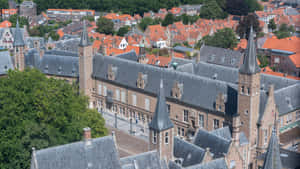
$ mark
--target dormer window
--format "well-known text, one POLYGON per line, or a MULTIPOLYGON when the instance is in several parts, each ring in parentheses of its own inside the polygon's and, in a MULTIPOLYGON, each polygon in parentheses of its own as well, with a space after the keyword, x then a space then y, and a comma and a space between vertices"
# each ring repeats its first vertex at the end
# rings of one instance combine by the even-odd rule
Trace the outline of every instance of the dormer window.
POLYGON ((108 69, 107 75, 109 80, 115 80, 117 73, 117 67, 112 66, 114 65, 110 65, 109 64, 108 69))
POLYGON ((137 87, 141 89, 144 89, 147 83, 147 75, 140 72, 139 71, 137 82, 137 87))
POLYGON ((172 90, 172 94, 171 92, 172 97, 179 99, 181 99, 181 98, 183 94, 183 83, 175 82, 173 87, 172 90))

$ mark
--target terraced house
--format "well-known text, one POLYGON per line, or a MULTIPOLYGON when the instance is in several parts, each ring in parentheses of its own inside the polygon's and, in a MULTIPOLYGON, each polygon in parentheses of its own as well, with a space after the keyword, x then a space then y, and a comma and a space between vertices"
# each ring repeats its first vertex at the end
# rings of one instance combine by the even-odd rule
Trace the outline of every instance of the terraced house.
MULTIPOLYGON (((194 138, 192 147, 197 146, 214 155, 202 157, 208 161, 224 158, 227 165, 238 168, 257 167, 256 158, 266 151, 271 136, 273 125, 280 127, 281 134, 294 129, 299 123, 300 101, 300 85, 299 81, 260 73, 260 69, 256 61, 256 49, 254 39, 254 33, 252 29, 249 38, 246 51, 243 58, 243 64, 238 68, 233 68, 202 62, 200 58, 197 61, 173 58, 168 68, 160 68, 142 63, 145 55, 141 52, 138 57, 134 51, 115 56, 105 56, 94 53, 85 26, 81 36, 77 54, 63 51, 45 51, 44 55, 40 56, 36 49, 31 49, 25 54, 21 44, 17 43, 22 38, 15 38, 14 63, 21 62, 13 65, 22 65, 36 67, 48 76, 71 80, 78 81, 81 92, 90 97, 90 106, 111 113, 117 113, 125 119, 137 119, 138 123, 150 124, 150 144, 158 144, 150 149, 158 149, 159 154, 169 160, 174 160, 183 165, 181 157, 188 157, 188 153, 182 156, 179 147, 179 154, 175 155, 175 149, 164 145, 162 141, 170 138, 174 142, 181 137, 188 140, 194 138), (160 120, 166 117, 170 118, 169 127, 154 127, 155 119, 160 120), (168 115, 157 115, 159 103, 160 97, 165 99, 165 108, 168 115), (211 141, 216 141, 216 144, 205 145, 211 141), (279 124, 282 119, 287 122, 279 124), (159 91, 165 96, 158 95, 159 91), (204 138, 208 140, 203 143, 204 138), (235 147, 234 149, 228 147, 235 147)), ((298 143, 296 138, 291 138, 294 142, 294 147, 298 143)), ((162 124, 158 120, 157 124, 162 124)))

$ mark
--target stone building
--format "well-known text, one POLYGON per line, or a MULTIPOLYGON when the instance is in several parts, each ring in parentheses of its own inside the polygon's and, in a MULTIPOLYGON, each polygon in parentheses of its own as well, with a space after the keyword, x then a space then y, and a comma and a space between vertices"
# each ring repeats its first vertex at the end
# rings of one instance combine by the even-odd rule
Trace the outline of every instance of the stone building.
MULTIPOLYGON (((109 113, 117 114, 126 120, 133 119, 146 126, 151 122, 149 127, 151 140, 155 135, 157 141, 164 141, 168 138, 174 138, 168 145, 159 143, 150 145, 150 149, 157 149, 159 154, 165 157, 166 161, 178 161, 174 165, 180 164, 183 168, 194 165, 220 164, 224 162, 229 166, 236 166, 236 168, 254 168, 257 157, 266 151, 274 125, 280 127, 278 131, 287 126, 298 124, 300 119, 300 85, 299 81, 264 74, 260 73, 256 60, 256 50, 254 42, 254 33, 252 28, 243 62, 240 68, 233 68, 212 64, 190 60, 173 58, 171 63, 177 63, 176 71, 173 67, 161 68, 139 63, 139 56, 132 52, 113 57, 94 54, 86 32, 85 27, 78 48, 78 53, 59 51, 46 51, 42 57, 37 57, 35 48, 26 52, 24 61, 26 66, 36 67, 48 76, 67 80, 78 81, 81 92, 90 97, 90 106, 109 113), (191 160, 190 151, 184 151, 184 147, 195 150, 197 158, 202 153, 203 158, 195 160, 201 160, 192 163, 184 162, 191 160), (167 127, 161 127, 160 120, 165 117, 169 118, 167 127), (160 114, 160 110, 167 111, 168 115, 160 114), (165 105, 161 104, 160 100, 165 100, 165 105), (274 124, 275 117, 279 121, 274 124), (183 141, 186 146, 180 146, 183 141), (281 124, 282 119, 287 122, 281 124), (190 140, 191 144, 183 139, 190 140), (163 85, 163 90, 159 87, 163 85), (173 148, 169 144, 173 144, 173 148)), ((18 58, 17 46, 14 58, 18 58)))
POLYGON ((37 8, 36 4, 32 1, 23 1, 20 5, 19 10, 20 8, 20 16, 23 16, 27 18, 31 18, 30 19, 36 16, 37 14, 37 8))

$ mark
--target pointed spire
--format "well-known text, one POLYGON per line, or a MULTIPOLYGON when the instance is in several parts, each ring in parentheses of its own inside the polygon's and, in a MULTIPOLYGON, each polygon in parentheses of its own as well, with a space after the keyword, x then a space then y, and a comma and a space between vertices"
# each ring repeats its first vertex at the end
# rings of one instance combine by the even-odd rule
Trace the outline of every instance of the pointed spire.
POLYGON ((152 120, 149 124, 149 128, 158 132, 166 130, 170 128, 173 128, 174 125, 173 124, 169 117, 168 110, 167 112, 167 107, 166 103, 164 90, 163 85, 163 80, 161 79, 160 83, 160 87, 158 95, 156 108, 154 116, 152 120))
POLYGON ((25 46, 24 40, 23 38, 23 34, 21 30, 20 31, 19 22, 17 18, 16 28, 15 29, 14 36, 14 40, 13 45, 14 47, 19 46, 25 46))
POLYGON ((88 46, 90 45, 89 40, 88 34, 86 28, 86 23, 84 19, 83 21, 83 30, 81 34, 81 38, 80 41, 79 46, 83 47, 88 46))
POLYGON ((271 137, 269 143, 267 151, 264 162, 263 169, 282 169, 282 166, 280 154, 280 147, 279 147, 277 134, 275 124, 274 125, 271 137))
POLYGON ((254 39, 253 27, 251 25, 249 37, 246 50, 244 56, 243 64, 241 66, 239 70, 240 73, 245 74, 255 74, 261 71, 257 63, 256 48, 255 44, 254 39))

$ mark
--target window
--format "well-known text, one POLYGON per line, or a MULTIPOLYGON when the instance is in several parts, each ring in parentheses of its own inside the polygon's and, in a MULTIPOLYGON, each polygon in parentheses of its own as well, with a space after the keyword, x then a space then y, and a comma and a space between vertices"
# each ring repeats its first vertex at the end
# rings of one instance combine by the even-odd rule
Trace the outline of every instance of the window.
POLYGON ((218 129, 219 127, 219 120, 215 119, 214 120, 214 124, 213 122, 214 126, 213 125, 214 129, 218 129))
POLYGON ((177 136, 180 136, 181 132, 181 130, 179 126, 177 129, 177 136))
POLYGON ((170 104, 167 104, 167 110, 170 115, 170 104))
POLYGON ((250 95, 250 88, 248 86, 247 90, 248 88, 248 95, 250 95))
POLYGON ((222 107, 220 104, 218 107, 218 111, 220 111, 222 107))
POLYGON ((188 110, 184 110, 184 120, 183 118, 184 122, 188 122, 188 110))
POLYGON ((115 94, 116 100, 120 101, 120 93, 119 89, 116 89, 115 93, 116 95, 115 94))
POLYGON ((101 95, 102 95, 102 85, 100 83, 98 86, 98 94, 101 95))
POLYGON ((248 113, 248 110, 245 110, 245 114, 248 115, 249 111, 248 113))
POLYGON ((281 117, 280 120, 280 126, 283 127, 284 117, 281 117))
POLYGON ((199 115, 199 127, 202 128, 204 127, 204 115, 200 114, 199 115))
POLYGON ((123 91, 121 91, 121 101, 125 103, 126 101, 125 96, 125 92, 123 91))
POLYGON ((135 107, 136 105, 136 95, 134 94, 132 94, 132 103, 135 107))
POLYGON ((244 94, 244 86, 242 86, 241 89, 241 93, 244 94))
POLYGON ((103 86, 103 95, 106 96, 107 96, 107 88, 104 84, 103 86))
POLYGON ((287 118, 286 123, 290 123, 292 120, 292 114, 290 114, 292 113, 288 114, 286 120, 287 118))
POLYGON ((145 109, 149 111, 150 109, 150 100, 147 98, 145 98, 145 109))
POLYGON ((300 111, 297 111, 296 114, 296 120, 300 120, 300 111))
POLYGON ((268 134, 267 130, 268 129, 264 130, 264 145, 266 145, 268 140, 268 134))
POLYGON ((185 135, 184 130, 184 128, 182 128, 182 133, 181 133, 183 137, 185 135))
POLYGON ((153 136, 152 143, 155 144, 157 143, 157 135, 156 131, 151 131, 153 132, 153 136))
POLYGON ((235 161, 233 160, 231 161, 230 162, 230 169, 234 169, 236 164, 235 165, 235 161))
POLYGON ((277 56, 274 60, 275 63, 279 63, 280 62, 280 58, 278 57, 277 56))
POLYGON ((166 132, 165 135, 165 144, 168 144, 169 138, 168 132, 166 132))

